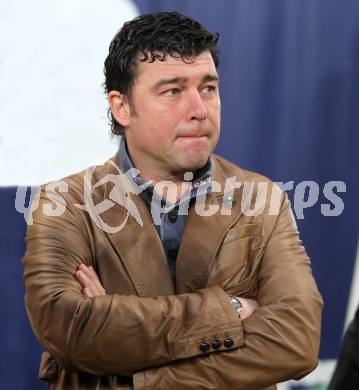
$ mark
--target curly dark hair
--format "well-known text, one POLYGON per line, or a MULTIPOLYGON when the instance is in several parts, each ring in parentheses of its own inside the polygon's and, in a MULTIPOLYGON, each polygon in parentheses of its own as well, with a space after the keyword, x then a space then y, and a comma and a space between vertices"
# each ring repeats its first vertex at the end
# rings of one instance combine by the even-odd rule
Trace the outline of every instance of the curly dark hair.
MULTIPOLYGON (((219 64, 219 52, 217 46, 219 34, 210 32, 198 22, 178 12, 160 12, 140 16, 126 22, 113 39, 109 47, 109 53, 104 64, 105 81, 103 85, 106 93, 115 90, 130 98, 135 79, 139 61, 145 61, 154 62, 155 60, 164 61, 168 55, 176 58, 180 58, 184 61, 189 61, 203 52, 209 50, 217 69, 219 64)), ((108 115, 113 135, 124 134, 124 128, 116 121, 109 108, 108 115)))

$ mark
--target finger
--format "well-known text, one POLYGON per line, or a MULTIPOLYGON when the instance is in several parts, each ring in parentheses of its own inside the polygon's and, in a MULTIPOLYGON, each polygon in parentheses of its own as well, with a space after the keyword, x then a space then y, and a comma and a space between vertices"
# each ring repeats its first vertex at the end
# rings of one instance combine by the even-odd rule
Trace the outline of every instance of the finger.
POLYGON ((88 266, 89 273, 92 277, 92 279, 96 285, 98 290, 99 291, 104 293, 105 295, 105 291, 101 283, 97 274, 91 265, 89 268, 88 266))
POLYGON ((100 284, 98 277, 96 273, 93 269, 92 266, 87 266, 83 264, 79 267, 81 271, 85 273, 85 275, 95 283, 98 284, 100 284))
POLYGON ((87 287, 89 286, 89 282, 88 279, 85 274, 81 271, 77 271, 76 273, 76 277, 77 279, 80 283, 83 288, 87 287))
POLYGON ((79 269, 86 277, 89 280, 97 287, 98 285, 97 281, 97 277, 95 273, 91 271, 90 267, 86 266, 85 264, 81 264, 79 268, 79 269))
POLYGON ((82 294, 86 297, 90 297, 90 298, 94 296, 91 292, 89 288, 85 287, 82 292, 84 293, 82 294))
POLYGON ((92 266, 87 266, 83 264, 80 267, 81 271, 83 271, 87 277, 89 278, 96 287, 98 293, 102 295, 105 295, 106 293, 99 279, 97 274, 94 270, 92 266))
POLYGON ((92 295, 100 295, 98 291, 97 290, 96 285, 89 279, 85 273, 81 271, 77 271, 76 275, 78 280, 83 288, 88 288, 90 291, 92 295))
POLYGON ((101 283, 97 275, 92 266, 86 266, 85 264, 81 264, 79 267, 79 271, 83 272, 83 273, 86 277, 85 281, 90 281, 91 285, 88 284, 88 286, 95 295, 106 295, 106 292, 101 283))
POLYGON ((88 271, 89 267, 84 264, 81 264, 78 268, 78 269, 86 274, 88 273, 88 271))
POLYGON ((83 277, 83 276, 81 271, 77 271, 75 274, 75 276, 77 280, 80 284, 82 288, 85 288, 86 287, 84 278, 83 277))

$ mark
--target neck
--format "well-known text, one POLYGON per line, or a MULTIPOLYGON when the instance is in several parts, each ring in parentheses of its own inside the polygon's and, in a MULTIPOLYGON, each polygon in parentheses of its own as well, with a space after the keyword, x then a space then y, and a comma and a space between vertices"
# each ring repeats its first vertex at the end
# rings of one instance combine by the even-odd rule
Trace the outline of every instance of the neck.
POLYGON ((133 159, 133 164, 140 172, 141 177, 146 181, 152 181, 156 192, 161 196, 163 196, 169 202, 172 204, 176 203, 181 197, 186 192, 190 189, 192 184, 191 181, 185 181, 184 176, 185 172, 172 173, 159 170, 157 166, 155 171, 155 169, 151 169, 151 165, 142 166, 140 161, 133 159))
POLYGON ((192 184, 193 172, 189 172, 189 175, 184 175, 189 171, 170 172, 163 167, 163 169, 155 163, 151 163, 151 161, 146 160, 146 165, 141 162, 145 161, 129 150, 129 145, 124 138, 122 146, 123 150, 122 152, 128 155, 130 165, 139 170, 141 178, 147 182, 152 181, 155 191, 169 202, 173 204, 175 203, 191 188, 192 184))

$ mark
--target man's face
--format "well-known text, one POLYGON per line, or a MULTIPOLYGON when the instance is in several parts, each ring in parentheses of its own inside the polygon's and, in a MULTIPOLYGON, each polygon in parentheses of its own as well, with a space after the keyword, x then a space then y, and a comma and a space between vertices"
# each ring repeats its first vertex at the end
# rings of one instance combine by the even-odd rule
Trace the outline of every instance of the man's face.
POLYGON ((184 172, 196 170, 204 165, 217 143, 220 130, 220 103, 218 87, 218 77, 216 69, 209 51, 205 51, 189 63, 170 56, 163 62, 157 60, 152 63, 148 62, 140 62, 132 93, 127 125, 125 127, 127 143, 132 158, 136 166, 144 168, 147 176, 151 176, 155 179, 170 179, 180 175, 184 172))

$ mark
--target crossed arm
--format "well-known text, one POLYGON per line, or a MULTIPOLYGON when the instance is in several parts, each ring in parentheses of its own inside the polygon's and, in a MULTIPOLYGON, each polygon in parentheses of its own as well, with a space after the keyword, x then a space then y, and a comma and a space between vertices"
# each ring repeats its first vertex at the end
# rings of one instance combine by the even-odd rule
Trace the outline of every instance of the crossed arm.
MULTIPOLYGON (((85 297, 92 298, 98 296, 103 296, 107 294, 101 283, 97 275, 92 266, 86 266, 85 264, 81 264, 78 268, 78 270, 76 273, 76 277, 80 284, 82 288, 82 292, 85 297)), ((243 309, 240 316, 242 320, 250 316, 253 312, 258 306, 257 302, 253 299, 238 297, 242 305, 243 309)))

